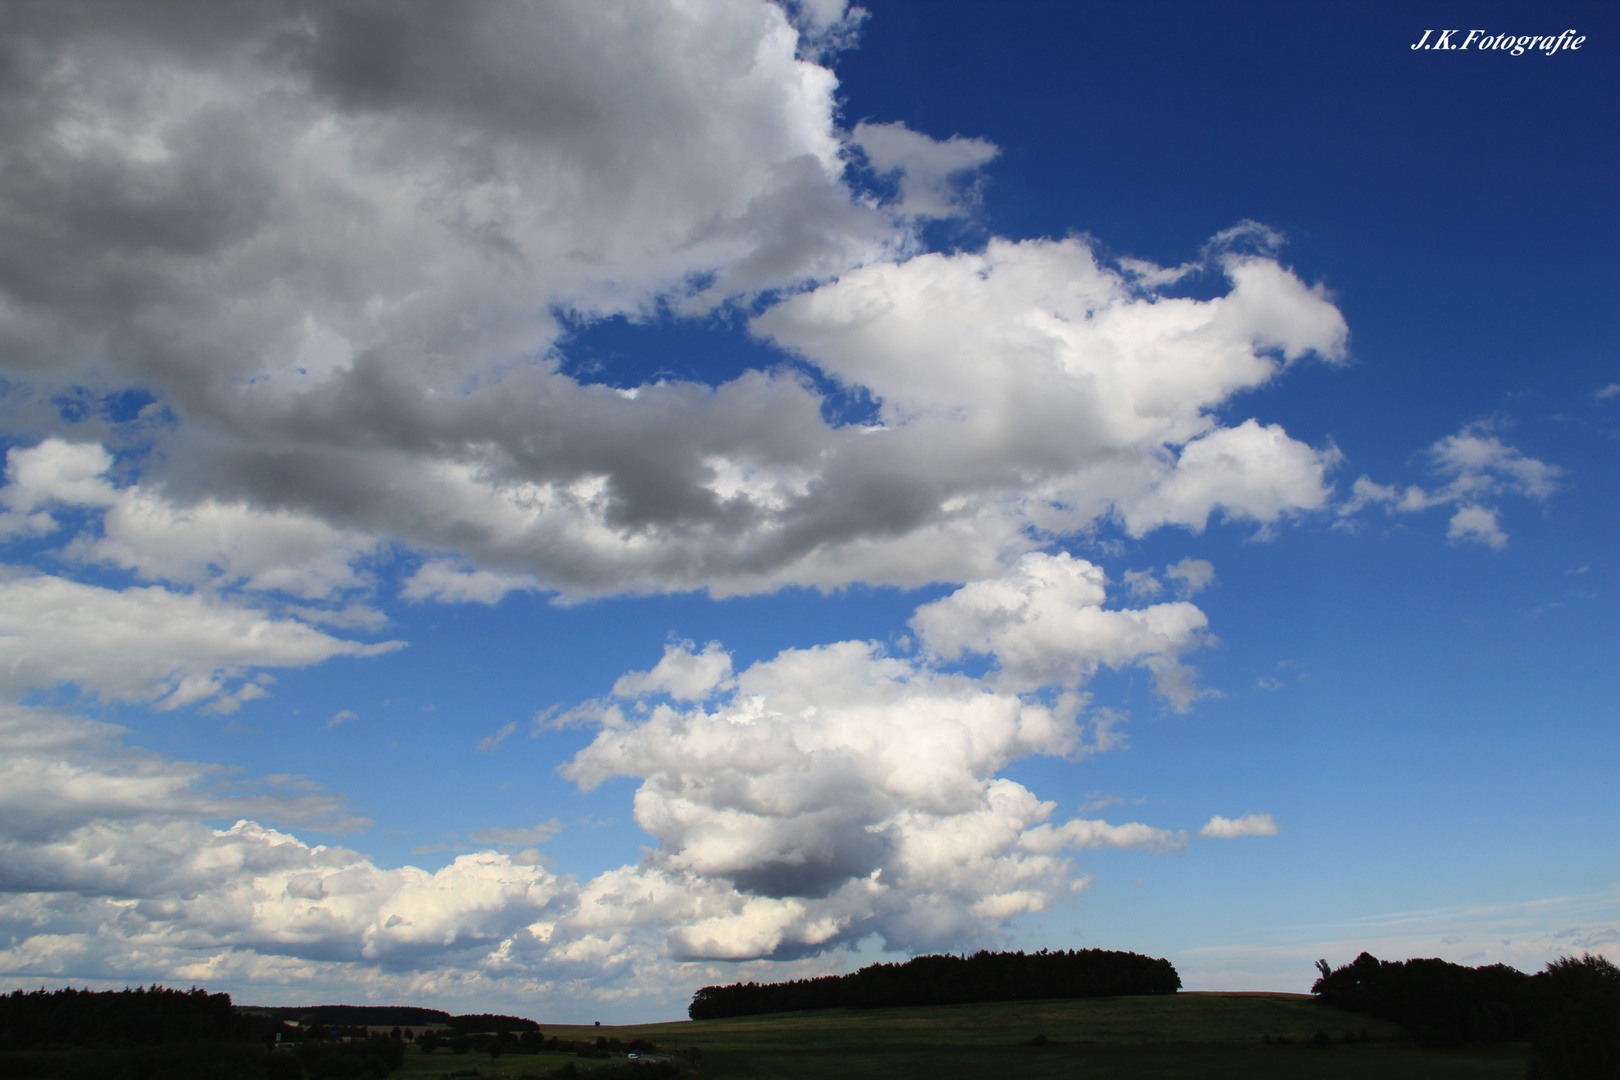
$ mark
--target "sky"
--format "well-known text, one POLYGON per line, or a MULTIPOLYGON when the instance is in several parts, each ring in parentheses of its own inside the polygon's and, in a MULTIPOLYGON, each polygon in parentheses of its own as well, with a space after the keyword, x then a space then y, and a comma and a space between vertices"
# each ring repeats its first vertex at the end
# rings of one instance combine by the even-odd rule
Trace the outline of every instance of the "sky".
POLYGON ((1620 954, 1620 814, 1616 814, 1620 363, 1616 272, 1620 15, 1605 4, 950 3, 730 0, 388 5, 9 3, 0 24, 0 987, 198 985, 248 1004, 398 1003, 571 1022, 679 1019, 697 986, 823 974, 934 951, 1106 947, 1170 958, 1189 990, 1307 990, 1319 959, 1428 956, 1535 971, 1559 955, 1620 954))

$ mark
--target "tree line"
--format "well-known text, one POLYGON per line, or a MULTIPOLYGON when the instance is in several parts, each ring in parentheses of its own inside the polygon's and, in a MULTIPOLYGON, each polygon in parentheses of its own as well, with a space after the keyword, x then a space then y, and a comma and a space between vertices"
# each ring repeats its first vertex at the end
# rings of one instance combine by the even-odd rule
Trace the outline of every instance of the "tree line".
MULTIPOLYGON (((607 1060, 633 1050, 645 1054, 659 1048, 639 1038, 627 1044, 606 1035, 590 1040, 547 1038, 532 1019, 485 1013, 453 1016, 438 1010, 401 1006, 234 1007, 229 994, 155 987, 106 992, 73 989, 0 994, 0 1077, 45 1080, 150 1080, 155 1077, 231 1077, 235 1080, 382 1080, 403 1066, 409 1042, 424 1054, 487 1055, 492 1063, 507 1056, 571 1053, 580 1058, 607 1060), (377 1030, 396 1020, 390 1031, 377 1030)), ((681 1068, 667 1061, 646 1061, 634 1075, 643 1079, 676 1074, 681 1068)), ((611 1067, 590 1072, 593 1077, 619 1076, 611 1067)), ((565 1066, 560 1075, 574 1076, 578 1068, 565 1066)))
POLYGON ((274 1017, 235 1009, 229 994, 155 986, 102 992, 70 988, 0 994, 0 1076, 51 1078, 55 1080, 132 1080, 156 1076, 229 1076, 245 1080, 299 1080, 344 1077, 380 1080, 404 1064, 404 1039, 352 1029, 358 1038, 330 1038, 327 1027, 293 1028, 274 1017))
POLYGON ((96 992, 66 988, 54 991, 16 991, 0 997, 0 1047, 27 1048, 39 1045, 75 1045, 91 1041, 153 1045, 172 1042, 225 1041, 252 1038, 252 1020, 238 1016, 227 993, 210 994, 197 988, 185 991, 155 986, 112 992, 96 992))
POLYGON ((539 1025, 532 1019, 495 1014, 475 1014, 453 1015, 441 1010, 411 1006, 381 1006, 324 1005, 297 1007, 245 1007, 245 1011, 295 1023, 343 1028, 360 1027, 396 1027, 407 1028, 440 1027, 467 1032, 517 1033, 538 1030, 539 1025))
POLYGON ((1356 960, 1334 970, 1323 960, 1312 991, 1324 1005, 1383 1018, 1401 1024, 1421 1043, 1432 1045, 1487 1045, 1500 1041, 1533 1039, 1532 1078, 1620 1078, 1620 969, 1601 956, 1565 957, 1548 964, 1546 969, 1532 976, 1503 964, 1471 968, 1437 959, 1381 961, 1364 951, 1356 960))
POLYGON ((1173 993, 1181 988, 1180 977, 1170 962, 1133 953, 1095 949, 1052 952, 1044 949, 1034 953, 981 951, 971 956, 935 955, 917 957, 902 963, 874 964, 847 975, 833 975, 773 984, 746 983, 704 987, 696 992, 687 1012, 693 1020, 832 1008, 870 1008, 1173 993))

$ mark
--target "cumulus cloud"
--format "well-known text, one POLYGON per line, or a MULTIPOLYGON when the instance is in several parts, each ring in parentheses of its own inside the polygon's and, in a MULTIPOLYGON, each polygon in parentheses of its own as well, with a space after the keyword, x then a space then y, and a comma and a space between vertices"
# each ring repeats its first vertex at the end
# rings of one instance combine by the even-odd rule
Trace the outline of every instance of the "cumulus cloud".
POLYGON ((1382 505, 1389 514, 1411 513, 1439 506, 1454 507, 1448 526, 1448 539, 1452 544, 1479 543, 1500 551, 1508 545, 1508 536, 1500 525, 1500 510, 1492 504, 1501 495, 1519 495, 1544 501, 1558 489, 1564 469, 1525 455, 1496 435, 1497 422, 1489 418, 1467 424, 1458 432, 1438 440, 1424 454, 1432 470, 1447 480, 1434 490, 1410 484, 1404 488, 1379 484, 1364 476, 1354 483, 1351 497, 1339 508, 1340 517, 1346 520, 1370 505, 1382 505))
POLYGON ((693 653, 693 642, 685 641, 665 647, 664 658, 649 672, 632 672, 620 677, 614 684, 613 695, 623 697, 636 697, 641 695, 662 693, 678 700, 693 701, 706 699, 717 689, 725 688, 731 674, 731 659, 718 642, 709 642, 700 653, 693 653))
POLYGON ((1477 542, 1497 550, 1505 549, 1509 539, 1499 526, 1498 513, 1495 509, 1467 504, 1458 508, 1449 521, 1447 536, 1452 543, 1477 542))
POLYGON ((516 357, 551 325, 534 295, 592 310, 636 311, 655 292, 684 288, 690 275, 719 272, 736 290, 771 287, 838 270, 886 249, 892 226, 844 194, 831 71, 795 57, 799 34, 776 5, 717 1, 667 8, 612 2, 496 8, 453 15, 430 7, 314 9, 272 3, 215 15, 181 33, 169 8, 61 4, 14 15, 7 26, 12 86, 4 217, 14 288, 35 303, 7 307, 6 334, 36 369, 86 344, 85 359, 157 376, 163 366, 231 368, 293 387, 343 371, 365 349, 424 331, 414 363, 461 365, 492 354, 516 357), (96 335, 110 327, 123 339, 111 348, 96 335))
POLYGON ((999 669, 992 682, 1016 691, 1048 685, 1079 685, 1103 665, 1115 668, 1138 663, 1155 671, 1157 688, 1181 712, 1189 706, 1192 694, 1181 687, 1183 671, 1176 658, 1199 645, 1208 620, 1195 606, 1181 601, 1137 610, 1104 610, 1106 577, 1099 567, 1066 554, 1029 553, 1005 578, 971 583, 943 599, 919 608, 910 623, 925 647, 950 661, 969 651, 994 656, 999 669))
MULTIPOLYGON (((10 869, 61 885, 74 884, 86 898, 66 901, 65 924, 75 920, 102 926, 102 938, 70 930, 51 943, 79 971, 117 973, 128 958, 119 954, 140 942, 156 959, 203 958, 233 950, 316 961, 367 961, 381 968, 411 966, 427 958, 478 962, 514 935, 533 937, 529 927, 569 890, 546 870, 491 852, 468 854, 432 874, 410 867, 386 871, 352 850, 306 845, 292 836, 244 820, 224 831, 180 821, 163 824, 89 825, 56 841, 12 853, 10 869)), ((0 965, 9 970, 51 968, 30 954, 46 943, 29 941, 0 952, 0 965)), ((26 917, 26 898, 13 897, 0 906, 0 921, 26 917)))
POLYGON ((670 929, 667 947, 677 956, 725 958, 798 955, 879 933, 891 949, 936 947, 970 938, 1018 914, 1045 909, 1069 888, 1068 862, 1057 851, 1109 846, 1167 850, 1180 842, 1164 829, 1092 821, 1046 824, 1055 806, 998 774, 1008 763, 1031 754, 1081 754, 1098 751, 1072 693, 1050 704, 884 653, 871 642, 844 642, 812 649, 789 650, 737 673, 729 691, 708 708, 655 705, 639 720, 616 710, 598 713, 603 729, 563 770, 585 787, 618 775, 640 778, 634 810, 638 824, 659 842, 644 865, 614 888, 636 898, 634 910, 670 929))
MULTIPOLYGON (((137 494, 160 490, 166 502, 114 508, 95 557, 172 580, 206 551, 230 553, 230 571, 247 585, 316 595, 352 586, 357 562, 385 537, 433 556, 405 587, 407 598, 490 601, 517 587, 578 594, 970 580, 1027 549, 1030 529, 1071 533, 1112 515, 1136 535, 1168 523, 1201 529, 1213 514, 1264 524, 1321 505, 1331 457, 1256 421, 1222 428, 1213 410, 1304 356, 1342 357, 1346 328, 1333 303, 1267 255, 1210 249, 1230 289, 1209 301, 1158 296, 1144 274, 1101 267, 1086 242, 993 242, 985 252, 915 257, 914 216, 959 210, 960 180, 994 152, 974 138, 932 139, 893 123, 837 128, 834 74, 799 51, 805 40, 779 6, 735 0, 664 7, 629 3, 524 5, 450 15, 428 7, 296 10, 264 5, 214 16, 182 36, 161 8, 52 5, 15 16, 0 241, 9 261, 0 311, 0 366, 40 402, 55 388, 149 390, 171 422, 138 429, 154 448, 137 494), (729 297, 820 284, 760 314, 753 330, 878 403, 878 427, 830 423, 822 396, 793 371, 752 372, 717 387, 671 382, 622 389, 575 378, 555 320, 702 310, 729 297), (858 192, 845 172, 850 139, 876 168, 900 175, 901 199, 888 208, 858 192)), ((798 8, 806 32, 854 25, 855 12, 832 4, 798 8)))
POLYGON ((715 975, 682 966, 701 961, 793 960, 878 933, 889 949, 920 949, 981 941, 1017 915, 1045 909, 1086 886, 1063 853, 1095 849, 1178 850, 1186 835, 1154 826, 1083 819, 1050 823, 1055 806, 997 772, 1030 753, 1093 753, 1076 696, 1045 704, 886 655, 870 642, 848 642, 783 654, 745 669, 712 707, 654 704, 634 720, 604 709, 599 734, 564 770, 587 787, 619 774, 638 778, 635 819, 658 842, 641 860, 579 884, 546 871, 537 849, 561 824, 475 830, 470 840, 520 852, 466 854, 433 874, 409 866, 389 871, 351 850, 315 846, 245 820, 214 830, 201 820, 241 808, 319 823, 341 804, 318 793, 229 794, 207 790, 208 769, 125 748, 108 725, 21 709, 0 733, 8 778, 0 863, 9 897, 0 904, 0 926, 18 928, 0 957, 0 970, 115 979, 137 970, 217 979, 308 981, 314 971, 375 989, 409 977, 443 995, 453 985, 508 985, 622 995, 624 979, 657 971, 662 985, 688 988, 715 975))
MULTIPOLYGON (((309 843, 245 819, 228 828, 211 828, 208 821, 249 815, 316 829, 347 830, 372 824, 347 813, 341 798, 292 777, 249 780, 223 768, 182 761, 128 745, 124 728, 53 710, 0 705, 0 927, 9 945, 0 950, 0 971, 80 978, 172 978, 190 970, 295 972, 299 960, 411 971, 440 964, 476 973, 491 966, 489 956, 516 935, 531 941, 543 914, 567 902, 573 887, 538 866, 538 859, 485 852, 463 856, 433 874, 409 866, 389 871, 354 851, 309 843)), ((523 830, 491 830, 484 843, 540 843, 558 827, 554 821, 523 830)))
POLYGON ((798 584, 833 589, 856 581, 907 586, 988 577, 1031 546, 1031 530, 1062 535, 1115 519, 1135 536, 1169 524, 1202 530, 1214 515, 1265 526, 1324 505, 1336 452, 1308 447, 1258 419, 1221 427, 1211 410, 1306 355, 1342 356, 1344 324, 1328 301, 1275 264, 1227 263, 1231 292, 1208 302, 1155 296, 1102 265, 1084 242, 993 242, 986 252, 873 263, 765 310, 752 329, 877 402, 877 424, 838 424, 827 419, 821 394, 790 371, 751 372, 714 388, 666 381, 627 393, 530 366, 453 396, 400 382, 400 369, 360 361, 343 385, 324 383, 240 422, 256 430, 254 453, 199 427, 172 436, 189 470, 169 467, 170 484, 223 486, 286 502, 362 536, 388 534, 431 551, 458 551, 467 564, 430 560, 404 588, 407 598, 493 601, 514 588, 551 588, 570 595, 707 588, 718 596, 798 584), (378 423, 393 433, 380 442, 355 439, 355 427, 378 423))
POLYGON ((1279 830, 1271 814, 1250 813, 1235 819, 1228 819, 1219 815, 1213 816, 1199 831, 1200 836, 1211 838, 1234 838, 1246 836, 1267 836, 1276 835, 1279 830))
MULTIPOLYGON (((0 906, 0 925, 22 926, 49 903, 51 935, 20 931, 0 954, 0 969, 114 978, 136 967, 231 978, 308 979, 307 962, 373 988, 405 976, 618 994, 625 979, 657 970, 662 985, 686 987, 715 978, 682 965, 705 962, 795 961, 878 934, 888 949, 915 950, 983 942, 1019 915, 1044 910, 1085 888, 1067 853, 1104 849, 1179 851, 1186 833, 1137 822, 1051 821, 1056 805, 999 773, 1029 754, 1084 756, 1119 744, 1106 709, 1084 716, 1085 699, 1072 687, 1047 698, 939 668, 927 659, 893 658, 872 642, 849 641, 783 653, 737 672, 719 645, 671 644, 658 666, 620 678, 614 693, 635 708, 600 704, 589 713, 598 732, 562 771, 586 788, 618 775, 637 779, 634 819, 656 842, 641 859, 580 884, 545 870, 538 848, 562 827, 555 819, 529 827, 476 829, 469 840, 517 852, 466 854, 438 871, 383 868, 353 851, 315 846, 245 820, 226 830, 205 826, 226 807, 319 822, 342 804, 318 793, 220 793, 201 786, 208 769, 121 747, 109 727, 75 719, 54 726, 25 711, 5 762, 33 780, 4 790, 31 809, 10 817, 0 862, 13 895, 0 906), (90 763, 72 771, 75 752, 90 763)), ((1028 556, 1012 584, 1027 606, 1061 623, 1103 598, 1097 568, 1069 557, 1028 556)), ((1034 616, 1020 608, 1008 614, 1003 630, 1034 616)))

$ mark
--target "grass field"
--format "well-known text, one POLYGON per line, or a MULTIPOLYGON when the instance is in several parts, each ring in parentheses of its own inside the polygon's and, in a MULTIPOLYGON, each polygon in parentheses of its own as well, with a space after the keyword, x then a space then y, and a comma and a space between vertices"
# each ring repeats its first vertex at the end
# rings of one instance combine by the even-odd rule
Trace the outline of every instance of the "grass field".
MULTIPOLYGON (((938 1080, 977 1078, 1229 1078, 1313 1077, 1334 1078, 1522 1078, 1527 1068, 1528 1047, 1516 1044, 1484 1050, 1438 1050, 1415 1047, 1393 1024, 1319 1007, 1307 995, 1184 993, 1174 995, 858 1011, 832 1010, 708 1021, 608 1027, 542 1026, 546 1034, 568 1039, 647 1039, 667 1051, 700 1050, 696 1075, 704 1080, 858 1080, 915 1076, 938 1080), (1318 1049, 1310 1040, 1320 1030, 1334 1038, 1329 1049, 1318 1049), (1343 1035, 1365 1029, 1369 1040, 1343 1043, 1343 1035), (1049 1045, 1028 1045, 1043 1034, 1049 1045)), ((413 1049, 399 1078, 419 1080, 476 1067, 483 1077, 541 1074, 573 1059, 551 1055, 506 1057, 492 1063, 487 1056, 420 1055, 413 1049)), ((603 1062, 577 1060, 581 1072, 603 1062)))

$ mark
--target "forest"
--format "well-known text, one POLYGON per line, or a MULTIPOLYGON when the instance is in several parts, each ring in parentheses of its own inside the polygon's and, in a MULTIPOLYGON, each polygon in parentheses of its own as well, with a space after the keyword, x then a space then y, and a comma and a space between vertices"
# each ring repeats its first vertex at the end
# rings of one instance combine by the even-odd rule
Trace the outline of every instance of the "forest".
POLYGON ((834 1008, 873 1008, 1172 993, 1181 988, 1179 976, 1169 961, 1127 952, 1101 950, 1043 951, 1033 953, 981 951, 970 956, 937 955, 921 956, 902 963, 876 963, 849 974, 769 984, 747 983, 705 987, 696 992, 687 1012, 693 1020, 834 1008))

